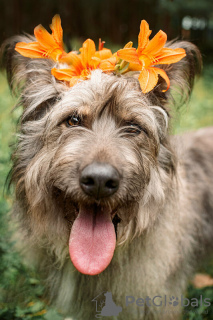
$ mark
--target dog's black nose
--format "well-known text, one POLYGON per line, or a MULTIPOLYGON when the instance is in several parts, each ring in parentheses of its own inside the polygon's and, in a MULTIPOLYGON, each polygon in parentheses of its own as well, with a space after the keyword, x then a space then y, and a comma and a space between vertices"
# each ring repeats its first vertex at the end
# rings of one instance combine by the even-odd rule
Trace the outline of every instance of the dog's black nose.
POLYGON ((80 185, 83 191, 88 195, 94 197, 98 199, 110 196, 115 193, 118 189, 120 180, 118 171, 112 166, 106 163, 99 163, 95 162, 85 167, 81 173, 80 180, 80 185))

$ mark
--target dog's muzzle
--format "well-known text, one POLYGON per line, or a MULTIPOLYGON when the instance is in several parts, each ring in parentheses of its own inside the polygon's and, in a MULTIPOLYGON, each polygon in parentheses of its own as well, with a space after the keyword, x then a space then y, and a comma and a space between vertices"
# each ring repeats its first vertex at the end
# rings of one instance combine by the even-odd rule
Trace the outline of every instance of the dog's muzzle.
POLYGON ((118 190, 120 182, 120 176, 118 172, 114 167, 107 163, 103 163, 93 162, 84 168, 80 176, 80 185, 82 190, 88 195, 98 200, 102 198, 108 197, 112 195, 118 190))

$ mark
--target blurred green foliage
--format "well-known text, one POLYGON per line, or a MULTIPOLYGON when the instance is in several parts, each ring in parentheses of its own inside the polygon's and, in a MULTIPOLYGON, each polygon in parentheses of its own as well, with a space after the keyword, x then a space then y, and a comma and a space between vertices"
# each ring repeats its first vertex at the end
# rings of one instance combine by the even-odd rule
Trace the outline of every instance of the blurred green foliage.
POLYGON ((183 320, 208 320, 212 319, 213 313, 213 306, 212 302, 213 292, 213 287, 205 287, 201 289, 194 288, 191 284, 188 287, 188 291, 187 298, 191 300, 192 301, 196 301, 190 299, 196 299, 200 301, 202 295, 202 299, 210 299, 206 301, 211 301, 211 306, 207 307, 203 305, 199 304, 199 306, 195 308, 196 307, 185 307, 183 311, 183 320))
MULTIPOLYGON (((0 140, 0 275, 0 320, 19 320, 23 319, 48 320, 59 320, 63 319, 59 312, 48 306, 45 296, 44 288, 40 282, 35 270, 27 268, 23 263, 22 258, 14 249, 14 243, 11 239, 13 225, 8 224, 9 217, 8 213, 12 204, 12 193, 4 192, 4 185, 6 178, 11 166, 9 145, 15 141, 15 128, 17 124, 17 120, 20 114, 20 110, 12 111, 15 101, 11 97, 4 75, 0 74, 0 140)), ((179 113, 174 116, 173 121, 175 128, 175 133, 179 133, 188 130, 193 130, 201 127, 213 125, 213 65, 207 65, 204 70, 204 75, 197 82, 189 105, 183 106, 179 113)), ((208 308, 208 315, 202 306, 198 306, 192 310, 185 309, 184 320, 191 320, 210 319, 213 312, 213 306, 208 308)), ((195 289, 191 284, 188 289, 188 298, 197 298, 201 295, 206 298, 212 298, 213 294, 213 287, 208 287, 201 289, 195 289)), ((209 266, 204 266, 204 270, 213 276, 213 265, 209 266)))
POLYGON ((213 87, 213 64, 205 65, 203 75, 200 79, 197 79, 189 104, 182 106, 178 113, 174 114, 174 133, 178 134, 185 131, 190 130, 194 130, 199 128, 213 125, 213 97, 212 93, 213 87))

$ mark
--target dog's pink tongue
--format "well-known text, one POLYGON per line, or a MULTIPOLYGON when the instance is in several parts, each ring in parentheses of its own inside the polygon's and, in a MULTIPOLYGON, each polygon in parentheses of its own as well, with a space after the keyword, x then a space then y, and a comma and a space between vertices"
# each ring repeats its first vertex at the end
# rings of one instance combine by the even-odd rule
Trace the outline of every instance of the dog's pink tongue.
POLYGON ((102 272, 110 263, 114 253, 116 242, 116 238, 114 226, 111 217, 110 213, 107 209, 99 210, 96 214, 92 208, 87 208, 83 207, 79 209, 79 214, 74 223, 71 230, 69 242, 69 251, 71 259, 74 265, 78 271, 84 274, 92 275, 96 275, 102 272))

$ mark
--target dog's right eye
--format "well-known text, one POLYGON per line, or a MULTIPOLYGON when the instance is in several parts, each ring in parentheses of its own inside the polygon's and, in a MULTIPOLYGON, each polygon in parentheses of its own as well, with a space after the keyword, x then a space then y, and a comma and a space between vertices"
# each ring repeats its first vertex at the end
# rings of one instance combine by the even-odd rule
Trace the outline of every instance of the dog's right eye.
POLYGON ((77 126, 81 125, 81 120, 80 116, 76 115, 73 115, 69 117, 66 119, 66 126, 69 127, 77 126))

